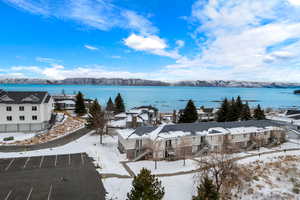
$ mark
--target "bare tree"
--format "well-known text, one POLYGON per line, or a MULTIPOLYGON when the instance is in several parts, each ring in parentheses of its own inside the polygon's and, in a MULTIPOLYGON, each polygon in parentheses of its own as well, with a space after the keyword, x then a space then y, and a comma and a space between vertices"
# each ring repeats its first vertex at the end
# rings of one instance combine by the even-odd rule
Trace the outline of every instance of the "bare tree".
POLYGON ((237 164, 235 159, 233 158, 231 153, 237 151, 238 147, 231 144, 230 139, 224 139, 224 145, 219 149, 213 152, 211 152, 206 156, 201 158, 200 163, 200 167, 202 170, 200 174, 201 180, 205 175, 209 175, 212 179, 217 188, 217 190, 221 195, 222 197, 226 199, 230 193, 231 188, 242 182, 239 178, 239 168, 237 164), (231 148, 227 147, 231 146, 231 148))
POLYGON ((95 130, 96 132, 96 134, 100 134, 100 144, 102 144, 102 136, 105 134, 107 134, 107 129, 104 133, 103 129, 106 127, 107 121, 106 111, 102 110, 100 105, 96 99, 92 104, 90 107, 88 115, 87 123, 87 127, 95 130))

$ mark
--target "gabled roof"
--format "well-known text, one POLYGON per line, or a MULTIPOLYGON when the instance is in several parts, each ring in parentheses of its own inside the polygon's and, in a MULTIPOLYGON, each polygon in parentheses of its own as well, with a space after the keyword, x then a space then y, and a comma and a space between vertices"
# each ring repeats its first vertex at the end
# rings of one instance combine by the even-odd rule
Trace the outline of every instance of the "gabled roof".
POLYGON ((218 127, 227 128, 247 127, 255 127, 262 128, 270 126, 279 126, 278 124, 272 121, 268 120, 248 120, 250 121, 245 121, 225 122, 208 122, 190 123, 186 123, 170 125, 165 125, 161 132, 183 131, 186 132, 198 132, 218 127))
POLYGON ((0 93, 0 104, 35 104, 48 103, 51 97, 48 93, 49 92, 39 91, 5 91, 1 90, 0 93))
MULTIPOLYGON (((173 124, 169 125, 165 125, 162 127, 139 127, 130 134, 129 136, 134 135, 140 136, 147 135, 159 128, 161 128, 158 133, 157 135, 162 134, 166 135, 167 134, 171 135, 180 132, 188 133, 192 135, 196 134, 198 132, 208 131, 211 134, 215 134, 220 133, 219 129, 225 129, 223 130, 242 127, 245 128, 254 128, 252 127, 259 128, 273 127, 277 127, 281 126, 277 123, 269 120, 250 120, 248 121, 224 122, 209 122, 191 123, 173 124)), ((225 131, 220 131, 223 132, 225 131)))

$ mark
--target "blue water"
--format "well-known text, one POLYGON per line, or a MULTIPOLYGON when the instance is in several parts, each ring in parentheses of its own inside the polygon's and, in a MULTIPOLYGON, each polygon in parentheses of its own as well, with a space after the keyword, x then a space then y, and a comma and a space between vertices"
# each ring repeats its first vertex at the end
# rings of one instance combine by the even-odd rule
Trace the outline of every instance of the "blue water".
POLYGON ((63 89, 68 94, 72 94, 79 91, 83 92, 87 98, 97 98, 104 105, 110 96, 113 98, 120 92, 124 99, 127 108, 144 105, 154 105, 162 111, 171 111, 174 109, 178 109, 183 108, 186 104, 186 100, 190 99, 194 100, 195 104, 199 106, 203 105, 209 107, 215 107, 220 104, 212 101, 220 100, 226 97, 229 98, 235 97, 239 95, 246 100, 255 100, 259 102, 248 103, 253 106, 259 103, 265 108, 268 107, 277 108, 300 107, 300 95, 294 95, 293 92, 296 88, 281 89, 273 88, 232 88, 210 87, 187 87, 141 86, 107 86, 85 85, 47 85, 15 84, 0 84, 0 88, 7 90, 34 91, 47 91, 51 94, 56 94, 61 93, 63 89))

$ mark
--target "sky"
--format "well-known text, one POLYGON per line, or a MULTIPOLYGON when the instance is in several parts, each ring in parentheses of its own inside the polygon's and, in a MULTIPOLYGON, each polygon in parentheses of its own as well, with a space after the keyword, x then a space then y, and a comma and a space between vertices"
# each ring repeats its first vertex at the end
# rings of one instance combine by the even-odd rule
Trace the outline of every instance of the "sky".
POLYGON ((162 0, 21 0, 0 0, 0 78, 28 78, 61 79, 78 77, 109 78, 137 78, 167 81, 196 80, 232 80, 300 82, 300 0, 162 0))

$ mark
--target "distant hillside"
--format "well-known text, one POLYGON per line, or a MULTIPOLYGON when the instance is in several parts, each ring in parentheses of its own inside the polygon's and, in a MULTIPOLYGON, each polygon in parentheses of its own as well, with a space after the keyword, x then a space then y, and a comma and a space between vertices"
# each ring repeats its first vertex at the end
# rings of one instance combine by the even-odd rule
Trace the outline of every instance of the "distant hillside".
POLYGON ((79 85, 113 85, 136 86, 183 86, 206 87, 233 87, 256 88, 291 88, 300 87, 300 83, 295 83, 273 82, 262 82, 240 81, 227 81, 221 80, 207 81, 203 80, 191 81, 181 81, 173 83, 168 82, 151 80, 137 79, 108 78, 69 78, 62 80, 33 79, 21 78, 23 79, 1 79, 0 84, 63 84, 72 85, 70 84, 79 85))

